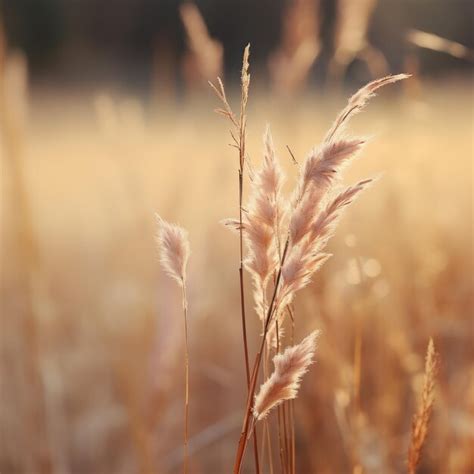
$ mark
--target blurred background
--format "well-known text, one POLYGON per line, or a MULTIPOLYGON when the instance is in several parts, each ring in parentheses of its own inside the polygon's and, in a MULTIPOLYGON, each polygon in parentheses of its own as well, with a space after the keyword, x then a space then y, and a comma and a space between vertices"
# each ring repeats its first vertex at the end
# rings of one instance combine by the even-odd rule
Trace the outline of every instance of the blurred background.
MULTIPOLYGON (((291 190, 297 171, 288 152, 287 144, 299 162, 322 138, 350 94, 370 80, 389 73, 408 72, 413 77, 382 92, 351 125, 353 132, 374 138, 346 175, 347 182, 382 173, 381 179, 347 213, 330 245, 331 259, 296 301, 296 341, 315 328, 323 330, 316 363, 304 380, 296 405, 297 473, 405 473, 412 417, 419 401, 426 347, 431 336, 441 356, 434 413, 419 473, 466 474, 474 471, 474 396, 472 188, 473 128, 473 6, 469 0, 204 0, 186 4, 171 0, 4 0, 0 3, 1 241, 0 334, 1 340, 0 469, 1 473, 173 473, 181 471, 184 382, 182 321, 179 291, 159 269, 154 212, 189 229, 192 253, 189 269, 190 401, 191 473, 230 473, 238 438, 246 392, 240 325, 237 239, 217 222, 238 212, 237 155, 229 145, 228 124, 212 110, 219 105, 206 81, 222 76, 236 111, 243 47, 251 42, 251 84, 248 117, 248 153, 255 166, 261 162, 264 125, 271 124, 278 155, 288 175, 287 190, 291 190)), ((250 352, 256 352, 260 324, 247 297, 250 352)), ((250 454, 244 472, 254 472, 250 454)))

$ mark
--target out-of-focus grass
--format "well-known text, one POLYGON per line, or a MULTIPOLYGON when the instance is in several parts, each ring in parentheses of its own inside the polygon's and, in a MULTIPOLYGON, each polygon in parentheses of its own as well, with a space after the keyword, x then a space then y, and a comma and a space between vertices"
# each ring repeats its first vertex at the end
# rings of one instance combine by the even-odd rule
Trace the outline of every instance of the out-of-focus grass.
MULTIPOLYGON (((67 472, 133 472, 155 466, 156 472, 177 472, 180 467, 182 412, 182 340, 178 293, 159 272, 154 241, 154 211, 188 228, 193 251, 189 271, 191 370, 191 442, 193 472, 227 472, 231 467, 245 395, 238 298, 238 241, 217 223, 222 218, 237 214, 237 163, 224 122, 212 114, 213 103, 207 101, 144 110, 133 101, 85 98, 60 100, 38 98, 33 104, 25 142, 24 164, 35 234, 40 251, 42 289, 40 328, 41 371, 45 388, 48 440, 55 468, 67 472)), ((426 472, 467 472, 474 467, 472 444, 474 384, 472 337, 472 109, 468 89, 449 83, 427 87, 417 101, 385 92, 351 125, 356 132, 375 137, 346 177, 347 182, 382 172, 381 179, 361 198, 344 219, 329 247, 334 255, 296 307, 296 339, 312 328, 323 329, 317 363, 303 383, 303 392, 296 403, 298 472, 348 472, 359 462, 367 472, 403 472, 412 416, 421 382, 423 357, 429 336, 433 336, 442 359, 434 417, 422 463, 426 472), (362 333, 361 410, 354 410, 352 377, 354 333, 362 333)), ((22 423, 26 407, 35 397, 23 376, 24 337, 16 320, 22 297, 16 277, 15 245, 9 225, 16 204, 9 199, 8 174, 2 179, 2 370, 3 370, 1 472, 25 472, 24 454, 31 439, 22 423)), ((296 170, 284 145, 289 145, 299 161, 321 138, 345 100, 311 95, 302 100, 281 102, 256 93, 250 99, 248 153, 255 164, 261 157, 261 136, 267 121, 271 124, 277 150, 292 180, 296 170)), ((252 316, 249 297, 250 344, 254 351, 260 325, 252 316)))

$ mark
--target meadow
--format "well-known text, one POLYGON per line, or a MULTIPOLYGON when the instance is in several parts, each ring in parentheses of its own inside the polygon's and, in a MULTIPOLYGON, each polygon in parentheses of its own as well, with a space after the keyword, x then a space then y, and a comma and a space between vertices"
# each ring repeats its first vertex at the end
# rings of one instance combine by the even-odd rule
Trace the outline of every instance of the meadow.
MULTIPOLYGON (((1 267, 2 383, 0 471, 5 472, 118 473, 180 473, 182 452, 183 394, 183 338, 179 289, 161 272, 155 240, 157 229, 155 213, 188 229, 192 250, 188 272, 190 370, 190 473, 229 473, 233 463, 246 395, 240 322, 237 238, 218 222, 238 213, 237 158, 229 145, 228 124, 212 112, 217 104, 210 90, 180 103, 156 103, 112 93, 70 95, 32 90, 26 118, 15 134, 15 159, 21 168, 24 206, 20 205, 11 172, 11 146, 2 148, 1 267), (31 232, 28 250, 16 229, 26 219, 31 232)), ((466 474, 474 470, 474 414, 472 234, 472 110, 469 85, 456 78, 442 82, 426 82, 414 91, 406 83, 383 91, 350 125, 351 132, 372 138, 345 176, 346 184, 372 175, 380 178, 346 213, 328 247, 333 255, 295 302, 295 340, 318 328, 321 332, 314 365, 304 379, 295 406, 297 473, 405 473, 411 426, 423 382, 424 358, 430 336, 440 356, 434 410, 419 473, 466 474)), ((254 166, 261 162, 265 124, 271 125, 276 151, 289 177, 286 187, 293 186, 297 171, 286 145, 300 163, 312 146, 320 142, 351 91, 309 93, 290 99, 269 94, 257 84, 249 95, 247 152, 254 166)), ((256 353, 261 325, 248 298, 249 351, 256 353)), ((253 472, 250 452, 243 472, 253 472)), ((244 281, 250 295, 250 277, 244 281)))

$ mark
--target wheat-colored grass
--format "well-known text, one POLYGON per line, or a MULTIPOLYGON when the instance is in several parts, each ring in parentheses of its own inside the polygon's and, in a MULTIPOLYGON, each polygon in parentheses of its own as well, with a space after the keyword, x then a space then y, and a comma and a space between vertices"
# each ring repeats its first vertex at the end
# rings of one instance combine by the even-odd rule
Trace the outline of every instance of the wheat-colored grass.
MULTIPOLYGON (((239 259, 236 241, 216 224, 222 216, 236 214, 235 150, 224 147, 226 127, 209 112, 211 104, 182 104, 182 109, 152 110, 138 132, 124 125, 115 135, 122 160, 110 161, 108 155, 115 156, 94 122, 93 96, 84 93, 79 99, 33 90, 32 115, 22 139, 24 179, 29 195, 36 240, 41 254, 42 283, 48 284, 56 311, 41 320, 41 374, 47 383, 45 420, 52 440, 53 463, 58 472, 136 472, 146 465, 140 458, 143 426, 149 429, 150 456, 155 472, 177 472, 182 464, 182 395, 181 326, 170 291, 175 282, 160 277, 153 238, 154 219, 144 200, 130 201, 133 188, 128 178, 133 170, 142 195, 161 213, 187 225, 193 238, 193 269, 187 276, 190 304, 190 349, 200 356, 191 362, 190 460, 205 472, 228 472, 233 461, 245 388, 240 331, 238 285, 234 264, 239 259), (148 218, 149 227, 137 226, 137 211, 148 218), (243 380, 240 391, 235 389, 236 380, 243 380)), ((350 183, 383 170, 385 176, 348 211, 324 252, 335 254, 319 272, 316 282, 297 293, 294 308, 296 342, 316 327, 323 329, 317 352, 318 363, 305 377, 295 401, 296 472, 351 472, 357 460, 359 471, 390 472, 403 466, 412 415, 405 402, 413 397, 410 381, 416 382, 423 369, 423 344, 432 334, 443 355, 443 374, 437 379, 436 416, 432 416, 420 467, 436 474, 469 471, 473 464, 471 441, 473 386, 471 330, 472 288, 472 230, 468 216, 472 215, 471 110, 468 90, 461 80, 428 83, 416 101, 397 93, 385 94, 351 124, 357 133, 375 132, 377 137, 364 147, 363 157, 344 173, 350 183), (355 414, 354 375, 355 332, 361 333, 359 410, 355 414)), ((13 218, 2 205, 1 344, 2 385, 0 467, 3 472, 38 471, 39 458, 31 461, 42 437, 26 436, 29 427, 25 404, 37 407, 40 401, 21 369, 28 355, 22 327, 18 325, 24 293, 15 275, 25 268, 11 251, 13 218)), ((308 95, 292 104, 291 116, 283 103, 254 89, 250 98, 247 152, 258 169, 262 130, 271 119, 275 151, 288 178, 283 188, 285 196, 291 195, 292 177, 299 171, 285 150, 288 143, 298 161, 325 132, 330 115, 341 105, 341 97, 308 95)), ((254 352, 262 324, 248 306, 249 349, 254 352)), ((279 469, 276 410, 269 414, 275 473, 279 469)), ((291 318, 284 316, 282 345, 295 345, 291 341, 291 318)), ((2 174, 1 192, 7 202, 10 177, 2 174)), ((252 471, 251 458, 242 468, 252 471)), ((6 160, 4 141, 1 159, 6 160)))
POLYGON ((456 58, 466 60, 472 62, 474 61, 474 51, 466 46, 459 43, 440 36, 433 33, 413 29, 407 32, 406 37, 407 41, 416 46, 422 48, 447 54, 456 58))
POLYGON ((277 50, 273 52, 269 58, 268 63, 273 89, 280 95, 290 96, 304 89, 311 69, 319 54, 322 46, 320 36, 320 0, 291 0, 282 15, 282 31, 281 40, 277 50))
MULTIPOLYGON (((241 237, 245 235, 249 252, 246 267, 253 276, 255 289, 254 293, 257 312, 263 311, 263 334, 251 373, 246 409, 234 467, 234 474, 240 473, 249 435, 253 399, 263 355, 266 350, 267 336, 277 341, 277 350, 281 349, 278 325, 286 307, 292 303, 296 292, 308 285, 312 276, 330 256, 322 251, 327 243, 330 233, 340 213, 371 180, 364 180, 338 194, 324 210, 320 205, 328 200, 344 164, 358 152, 364 141, 359 139, 346 139, 340 138, 350 119, 363 109, 379 88, 406 78, 404 74, 396 76, 388 76, 371 82, 353 95, 328 132, 322 145, 310 153, 304 162, 291 200, 293 208, 289 214, 289 223, 274 224, 275 216, 285 216, 285 209, 272 194, 265 196, 262 189, 255 189, 243 220, 241 204, 239 219, 228 219, 224 222, 238 230, 241 237), (267 296, 266 282, 273 272, 273 287, 267 296), (289 226, 285 232, 283 226, 289 226)), ((246 120, 238 122, 228 103, 223 83, 219 80, 218 87, 211 85, 225 107, 218 111, 228 118, 237 130, 245 129, 246 120)), ((285 448, 281 447, 281 467, 285 470, 294 464, 290 458, 285 409, 282 413, 285 448)), ((248 68, 248 48, 243 59, 241 111, 246 109, 248 98, 248 84, 246 80, 248 68)), ((240 142, 232 135, 241 157, 239 177, 241 190, 245 155, 240 142)), ((258 185, 262 180, 251 170, 250 178, 258 185)), ((248 351, 245 343, 247 375, 249 374, 248 351)), ((278 181, 284 182, 282 174, 278 181)), ((243 202, 241 191, 239 201, 243 202)), ((264 166, 259 174, 266 171, 264 166)), ((244 288, 241 283, 241 295, 244 288)))
POLYGON ((329 68, 330 80, 338 82, 342 80, 349 66, 354 60, 359 59, 363 61, 367 66, 368 70, 372 77, 378 77, 386 75, 389 69, 388 63, 382 51, 377 48, 370 42, 368 34, 373 14, 378 3, 378 0, 342 0, 337 3, 334 41, 335 45, 334 52, 329 68))
POLYGON ((183 70, 186 81, 188 90, 192 90, 207 83, 212 78, 222 75, 223 67, 223 47, 221 43, 210 36, 209 32, 204 19, 197 6, 192 2, 185 2, 180 5, 180 14, 186 33, 188 41, 188 52, 183 59, 183 70))
POLYGON ((316 340, 319 333, 315 330, 296 346, 288 347, 281 353, 274 356, 273 361, 275 367, 274 371, 267 380, 263 383, 255 397, 254 405, 252 410, 255 420, 259 421, 265 418, 271 410, 287 400, 295 399, 297 396, 302 377, 307 372, 309 365, 313 363, 313 358, 316 347, 316 340))
POLYGON ((34 227, 31 198, 25 171, 25 158, 26 128, 28 104, 28 70, 26 58, 22 52, 9 50, 3 27, 2 17, 0 17, 0 144, 2 148, 2 173, 8 180, 8 195, 4 196, 9 209, 11 229, 15 242, 13 251, 17 258, 16 272, 22 295, 22 301, 18 311, 17 317, 22 327, 21 337, 25 342, 22 372, 26 383, 23 390, 32 390, 36 395, 36 401, 28 400, 23 408, 26 414, 24 421, 27 442, 32 447, 25 454, 22 467, 27 470, 38 469, 41 473, 50 471, 53 464, 54 451, 47 428, 46 385, 41 368, 42 360, 41 337, 41 318, 48 317, 48 298, 45 291, 39 246, 34 227))
POLYGON ((439 360, 439 356, 435 349, 434 344, 432 339, 430 339, 426 353, 424 379, 421 395, 421 399, 417 413, 413 416, 411 439, 408 454, 408 470, 409 474, 415 474, 420 461, 424 444, 427 437, 434 404, 435 387, 435 383, 438 370, 439 360))
POLYGON ((176 225, 168 223, 158 216, 159 231, 158 238, 158 244, 160 251, 160 260, 163 267, 170 277, 178 283, 182 290, 182 300, 185 344, 185 400, 184 404, 185 408, 184 435, 184 453, 183 472, 188 474, 189 466, 189 452, 188 448, 189 432, 189 354, 188 331, 188 304, 186 292, 186 279, 187 265, 190 253, 190 246, 187 233, 184 229, 176 225))

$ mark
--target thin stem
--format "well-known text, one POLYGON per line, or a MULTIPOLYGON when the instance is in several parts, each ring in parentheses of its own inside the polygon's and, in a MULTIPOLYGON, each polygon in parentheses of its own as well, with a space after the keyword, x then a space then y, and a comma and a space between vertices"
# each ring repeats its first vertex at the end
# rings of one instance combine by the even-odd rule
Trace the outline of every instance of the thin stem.
MULTIPOLYGON (((268 456, 270 467, 270 471, 273 472, 272 456, 272 452, 271 439, 269 433, 269 421, 266 417, 263 421, 263 427, 261 448, 262 450, 262 457, 264 460, 265 452, 265 441, 267 441, 267 446, 268 456)), ((265 352, 265 356, 263 362, 263 370, 264 380, 267 380, 268 376, 269 354, 267 343, 264 348, 265 352)))
MULTIPOLYGON (((7 95, 12 92, 5 82, 5 71, 1 70, 0 75, 0 137, 4 151, 2 173, 8 176, 11 194, 9 202, 15 206, 12 210, 12 226, 17 245, 17 253, 22 300, 24 307, 19 314, 19 319, 25 340, 26 352, 24 358, 26 376, 31 390, 35 395, 26 408, 26 426, 29 444, 35 448, 25 455, 26 460, 30 458, 33 465, 41 473, 48 473, 52 471, 53 461, 52 445, 47 430, 49 420, 46 407, 47 401, 45 382, 41 372, 41 325, 39 321, 45 306, 40 299, 47 299, 41 284, 43 279, 38 242, 34 231, 31 201, 27 184, 25 168, 23 124, 14 113, 14 107, 19 103, 9 104, 7 95)), ((6 38, 1 37, 0 55, 5 55, 6 38)), ((3 56, 0 60, 0 68, 8 67, 3 56)), ((27 97, 16 98, 21 101, 27 97)))
POLYGON ((296 464, 295 451, 295 437, 294 414, 294 400, 290 400, 289 403, 290 428, 290 457, 291 461, 290 466, 290 470, 291 474, 296 474, 296 467, 295 462, 296 464))
MULTIPOLYGON (((353 379, 353 417, 356 418, 361 414, 361 401, 360 394, 362 370, 362 346, 363 342, 362 337, 362 329, 363 324, 362 317, 362 309, 357 305, 356 312, 354 346, 354 351, 353 356, 354 360, 353 379)), ((366 291, 364 274, 360 258, 355 257, 355 259, 361 282, 361 286, 366 291)), ((362 474, 362 467, 360 463, 358 455, 354 453, 354 473, 358 474, 362 474)), ((356 430, 354 437, 357 444, 359 441, 359 430, 356 430)))
MULTIPOLYGON (((290 424, 291 448, 291 455, 290 453, 291 461, 291 468, 290 470, 291 474, 296 474, 296 470, 295 443, 295 434, 294 411, 294 400, 289 400, 290 424)), ((291 324, 290 345, 293 347, 294 343, 295 321, 293 311, 289 304, 287 307, 290 316, 291 324)))
POLYGON ((288 145, 286 145, 286 147, 292 159, 294 165, 299 166, 299 164, 295 157, 295 156, 292 151, 288 145))
POLYGON ((357 106, 353 106, 345 112, 343 116, 338 118, 334 124, 329 131, 324 140, 325 143, 329 143, 334 137, 341 126, 347 119, 357 108, 357 106))
MULTIPOLYGON (((244 77, 247 76, 248 61, 249 45, 244 52, 241 83, 241 90, 240 113, 238 126, 239 138, 238 146, 239 156, 239 244, 240 260, 239 271, 240 293, 242 328, 243 337, 247 384, 248 390, 250 385, 250 375, 248 349, 246 325, 245 300, 244 291, 243 264, 243 177, 246 154, 246 108, 248 93, 249 82, 246 83, 244 77)), ((257 474, 260 472, 259 465, 258 443, 255 425, 253 431, 254 435, 253 439, 254 449, 255 466, 257 474)))
MULTIPOLYGON (((270 423, 268 417, 263 420, 262 447, 262 456, 264 456, 264 440, 267 439, 269 464, 270 470, 270 474, 273 474, 273 455, 272 442, 270 434, 270 429, 269 427, 270 423)), ((271 353, 271 349, 269 348, 267 343, 265 343, 265 353, 263 367, 264 380, 266 381, 268 379, 269 367, 271 353)), ((265 288, 263 288, 262 301, 263 301, 262 320, 262 330, 264 329, 263 326, 264 321, 263 319, 266 313, 265 306, 266 308, 266 293, 265 288)))
MULTIPOLYGON (((282 472, 285 472, 285 461, 284 463, 285 455, 282 434, 282 416, 281 407, 280 404, 277 408, 278 434, 279 451, 280 465, 282 472)), ((276 355, 280 352, 279 322, 277 317, 275 321, 276 341, 276 355)), ((281 248, 279 235, 278 231, 276 232, 278 247, 278 254, 280 263, 281 265, 281 248)), ((276 276, 274 273, 274 285, 276 281, 276 276)), ((278 222, 278 218, 276 221, 278 222)))
POLYGON ((266 431, 268 447, 268 452, 269 466, 270 474, 274 474, 273 459, 273 451, 272 447, 270 431, 268 423, 264 426, 266 427, 266 431))
MULTIPOLYGON (((354 348, 354 405, 355 413, 358 415, 361 411, 360 394, 362 370, 362 356, 363 334, 363 314, 359 306, 357 309, 354 348)), ((365 278, 365 274, 363 271, 361 259, 360 257, 356 257, 355 259, 358 271, 361 281, 362 288, 364 289, 364 295, 368 293, 367 283, 365 278)))
MULTIPOLYGON (((288 426, 290 422, 288 418, 288 425, 287 422, 287 412, 286 407, 287 409, 288 402, 283 402, 278 408, 280 409, 281 417, 283 424, 283 432, 284 450, 284 454, 285 454, 284 458, 286 462, 284 466, 284 471, 290 473, 291 471, 291 459, 290 442, 288 426)), ((276 322, 278 329, 278 318, 276 322)))
POLYGON ((239 169, 239 246, 240 258, 239 271, 240 293, 241 312, 242 328, 245 362, 247 385, 249 388, 250 380, 250 374, 249 363, 248 348, 246 324, 245 300, 244 291, 243 264, 243 220, 243 212, 242 208, 243 196, 243 174, 242 169, 239 169))
POLYGON ((286 473, 285 460, 284 445, 282 437, 282 417, 281 406, 277 407, 278 430, 279 450, 280 464, 282 473, 286 473))
POLYGON ((357 415, 360 411, 360 396, 361 374, 361 366, 362 344, 362 332, 360 316, 358 316, 356 322, 356 328, 354 348, 354 372, 353 376, 354 378, 353 382, 354 386, 354 406, 355 412, 357 415))
POLYGON ((184 321, 185 350, 184 352, 185 358, 185 410, 184 433, 184 447, 183 470, 184 474, 187 474, 188 470, 189 459, 188 448, 188 440, 189 436, 188 432, 189 420, 189 361, 188 338, 187 309, 187 300, 185 282, 183 281, 181 286, 182 288, 182 298, 184 321))
POLYGON ((250 423, 252 406, 256 388, 256 384, 261 363, 262 354, 273 312, 282 272, 283 264, 285 260, 289 245, 289 238, 288 236, 284 249, 279 270, 277 276, 271 301, 268 309, 264 328, 264 332, 262 336, 259 350, 255 358, 249 390, 246 409, 245 413, 234 465, 234 474, 239 474, 240 472, 247 443, 248 437, 248 432, 250 423))
MULTIPOLYGON (((284 457, 286 461, 285 468, 285 472, 289 472, 291 462, 289 444, 288 432, 287 421, 286 406, 286 402, 283 402, 278 408, 282 409, 281 410, 281 415, 283 422, 283 432, 284 448, 284 452, 285 456, 284 457)), ((275 321, 278 341, 277 346, 277 354, 280 350, 279 335, 278 318, 275 321)))
POLYGON ((285 469, 286 472, 289 472, 290 461, 289 444, 288 432, 287 421, 287 412, 286 407, 287 403, 283 402, 281 405, 282 410, 283 428, 284 441, 285 451, 286 464, 285 469))
MULTIPOLYGON (((243 127, 243 113, 241 110, 240 128, 239 159, 240 164, 239 173, 239 255, 240 259, 239 268, 240 297, 241 309, 242 332, 243 338, 245 363, 247 384, 247 388, 249 389, 250 381, 250 374, 247 337, 245 303, 243 267, 243 168, 245 156, 245 131, 242 131, 243 127)), ((256 472, 257 474, 260 472, 259 465, 258 442, 257 438, 255 435, 253 439, 254 447, 254 453, 256 472)), ((254 436, 256 433, 256 429, 254 426, 254 436)))
MULTIPOLYGON (((238 141, 232 129, 230 133, 232 138, 239 153, 239 242, 240 260, 239 271, 240 297, 242 328, 248 395, 249 398, 250 389, 254 374, 250 378, 250 369, 248 353, 245 307, 243 268, 243 210, 242 206, 243 196, 243 175, 246 162, 246 108, 248 97, 250 78, 248 71, 249 44, 244 51, 241 81, 241 90, 240 113, 238 122, 227 100, 224 87, 222 81, 218 77, 218 87, 209 83, 223 104, 225 109, 216 110, 229 119, 238 133, 238 141)), ((258 447, 255 427, 253 427, 254 437, 254 448, 256 473, 259 474, 259 462, 258 447)), ((245 434, 247 438, 248 426, 247 424, 245 434)), ((257 375, 255 373, 255 385, 257 375)))
MULTIPOLYGON (((281 405, 277 407, 278 431, 279 448, 280 458, 280 462, 282 471, 284 472, 286 471, 285 460, 285 452, 282 434, 282 409, 281 405)), ((279 329, 278 317, 275 321, 275 327, 277 344, 276 347, 276 353, 278 354, 280 350, 279 329)))

